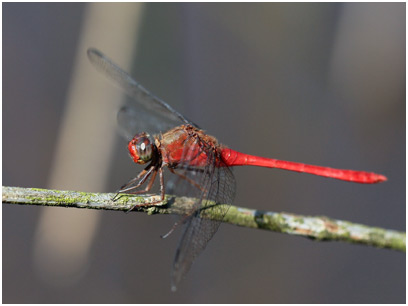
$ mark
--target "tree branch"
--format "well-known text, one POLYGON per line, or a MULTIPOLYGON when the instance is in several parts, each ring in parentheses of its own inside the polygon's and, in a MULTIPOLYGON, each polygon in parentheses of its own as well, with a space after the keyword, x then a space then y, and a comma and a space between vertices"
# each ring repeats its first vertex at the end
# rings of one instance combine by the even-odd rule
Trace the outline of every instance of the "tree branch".
MULTIPOLYGON (((255 228, 302 236, 319 241, 343 241, 351 243, 375 246, 379 248, 387 248, 404 252, 406 248, 406 233, 374 227, 338 220, 331 219, 323 216, 313 217, 281 212, 269 212, 231 206, 223 219, 214 209, 211 215, 206 214, 209 218, 244 227, 255 228)), ((111 201, 115 194, 111 193, 91 193, 30 188, 8 187, 2 186, 2 197, 3 203, 10 204, 70 207, 109 210, 128 211, 136 204, 147 204, 159 199, 158 195, 131 195, 121 194, 116 201, 111 201)), ((144 206, 134 210, 150 214, 182 214, 192 206, 195 200, 191 198, 170 196, 166 195, 165 201, 159 206, 144 206)))

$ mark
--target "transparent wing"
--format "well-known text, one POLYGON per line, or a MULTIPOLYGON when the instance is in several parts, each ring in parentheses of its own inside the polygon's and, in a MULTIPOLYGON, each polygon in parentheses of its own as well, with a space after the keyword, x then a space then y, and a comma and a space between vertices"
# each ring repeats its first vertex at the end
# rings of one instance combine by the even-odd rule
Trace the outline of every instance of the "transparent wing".
MULTIPOLYGON (((185 222, 185 228, 177 249, 173 265, 172 274, 172 290, 175 290, 177 285, 187 273, 195 259, 205 248, 207 244, 218 230, 220 223, 227 212, 232 202, 235 195, 235 179, 231 170, 223 164, 216 152, 203 149, 207 155, 207 163, 204 167, 193 169, 187 164, 182 164, 177 167, 178 178, 174 185, 174 192, 192 197, 197 199, 190 211, 186 211, 185 215, 181 220, 185 222), (206 218, 216 212, 220 216, 220 220, 211 220, 206 218), (193 181, 197 186, 192 186, 193 181)), ((190 154, 197 154, 197 152, 190 152, 187 148, 195 146, 185 146, 183 154, 186 161, 191 159, 190 154)))
POLYGON ((190 124, 196 126, 194 124, 162 100, 152 94, 136 81, 126 72, 117 65, 110 59, 97 49, 91 48, 86 52, 91 63, 100 71, 125 91, 136 103, 130 103, 120 110, 118 114, 119 124, 126 134, 130 134, 133 132, 141 132, 146 130, 127 131, 128 128, 133 128, 136 126, 144 127, 143 121, 147 121, 147 117, 152 121, 154 120, 155 124, 147 122, 151 128, 150 133, 164 131, 170 127, 177 126, 181 124, 190 124), (136 121, 136 123, 130 123, 126 120, 136 121), (146 114, 151 115, 146 117, 146 114))
MULTIPOLYGON (((185 225, 185 229, 176 252, 172 274, 172 285, 174 290, 182 278, 189 270, 194 260, 204 249, 219 227, 221 221, 233 200, 235 193, 235 180, 231 171, 221 160, 218 151, 198 137, 191 137, 184 146, 181 161, 172 171, 176 173, 174 180, 170 179, 166 188, 167 193, 196 198, 194 205, 187 211, 181 220, 185 225), (207 157, 205 166, 193 168, 187 161, 192 160, 193 154, 200 154, 205 153, 207 157), (206 218, 216 211, 220 217, 219 221, 206 218), (198 152, 188 148, 194 148, 198 141, 202 150, 198 152)), ((151 133, 156 132, 162 132, 181 124, 189 124, 198 127, 172 108, 166 103, 153 95, 138 83, 128 74, 98 50, 90 48, 87 53, 92 64, 122 88, 135 102, 123 106, 118 113, 118 122, 125 137, 130 138, 135 134, 144 131, 151 133)))
POLYGON ((117 120, 120 134, 128 140, 130 140, 138 133, 143 132, 147 132, 151 135, 155 135, 169 130, 175 126, 175 124, 180 125, 180 122, 175 122, 171 120, 167 120, 158 116, 152 116, 150 112, 144 108, 140 107, 136 108, 131 103, 127 103, 118 111, 117 116, 117 120))

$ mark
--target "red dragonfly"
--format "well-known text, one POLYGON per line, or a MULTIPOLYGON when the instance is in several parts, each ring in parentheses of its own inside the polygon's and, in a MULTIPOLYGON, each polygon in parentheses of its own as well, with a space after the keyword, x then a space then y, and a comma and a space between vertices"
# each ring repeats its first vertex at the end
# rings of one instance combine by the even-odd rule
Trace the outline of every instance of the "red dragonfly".
POLYGON ((312 174, 352 182, 369 184, 382 182, 388 180, 385 176, 369 172, 337 169, 260 157, 244 154, 233 150, 219 143, 216 138, 208 135, 197 126, 166 103, 149 92, 101 52, 90 47, 87 53, 92 64, 125 90, 134 101, 130 104, 122 107, 118 113, 118 122, 129 138, 128 150, 133 161, 138 164, 147 164, 146 168, 121 188, 118 192, 135 194, 150 192, 158 173, 159 175, 161 198, 157 203, 141 204, 145 205, 158 205, 163 201, 166 192, 195 199, 195 203, 165 236, 169 235, 178 224, 185 224, 185 229, 177 248, 172 270, 172 291, 176 290, 176 286, 189 270, 194 260, 204 249, 217 230, 221 222, 205 218, 206 214, 215 209, 222 217, 226 214, 235 194, 235 179, 230 167, 248 165, 281 169, 312 174), (165 188, 163 171, 166 166, 174 175, 165 188), (150 179, 143 190, 138 189, 150 179), (146 131, 156 134, 151 136, 146 131), (213 203, 226 205, 209 205, 213 203))

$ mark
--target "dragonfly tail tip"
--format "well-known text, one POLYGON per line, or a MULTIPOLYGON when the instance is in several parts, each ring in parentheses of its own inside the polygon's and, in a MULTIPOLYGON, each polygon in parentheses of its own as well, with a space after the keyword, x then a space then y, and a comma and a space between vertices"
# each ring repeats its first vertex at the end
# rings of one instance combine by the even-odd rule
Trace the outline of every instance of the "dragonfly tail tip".
POLYGON ((378 174, 376 177, 375 183, 379 183, 387 181, 388 179, 386 176, 378 174))

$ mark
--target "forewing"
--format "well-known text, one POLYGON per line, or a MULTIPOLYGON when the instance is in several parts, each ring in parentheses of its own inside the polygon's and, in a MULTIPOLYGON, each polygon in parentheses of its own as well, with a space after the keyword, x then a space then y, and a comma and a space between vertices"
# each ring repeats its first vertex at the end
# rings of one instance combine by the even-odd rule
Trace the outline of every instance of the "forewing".
MULTIPOLYGON (((185 228, 177 249, 172 270, 172 289, 175 290, 177 285, 189 270, 196 257, 204 250, 207 244, 218 230, 220 223, 227 212, 232 202, 235 195, 235 179, 233 174, 229 168, 222 164, 216 152, 210 150, 207 154, 208 159, 206 166, 199 169, 192 169, 188 164, 180 165, 177 169, 180 175, 175 184, 177 190, 190 197, 196 198, 196 202, 190 210, 184 215, 185 228), (215 213, 220 217, 219 220, 212 220, 207 218, 215 213), (193 181, 201 187, 200 189, 192 185, 189 180, 193 181)), ((184 154, 188 161, 189 154, 193 154, 186 148, 184 154)))
POLYGON ((151 135, 155 135, 161 132, 167 131, 174 127, 176 123, 178 126, 181 122, 175 122, 171 120, 167 120, 158 116, 152 116, 149 111, 142 107, 136 107, 131 103, 127 103, 117 112, 117 120, 120 134, 128 140, 132 139, 135 135, 141 132, 146 132, 151 135))
MULTIPOLYGON (((126 107, 126 109, 121 109, 122 114, 118 114, 118 116, 129 118, 135 117, 131 120, 145 121, 147 117, 154 118, 156 125, 150 124, 152 128, 150 132, 162 132, 171 127, 177 126, 181 124, 190 124, 195 126, 194 124, 162 100, 152 94, 136 81, 126 72, 122 69, 110 59, 97 49, 91 48, 87 51, 89 60, 95 67, 120 87, 132 98, 135 103, 129 103, 126 107), (149 113, 149 117, 145 115, 149 113), (133 109, 132 112, 128 110, 133 109)), ((129 126, 132 127, 132 124, 122 120, 118 122, 128 135, 132 132, 126 130, 129 126)), ((142 123, 136 123, 136 125, 142 125, 142 123)), ((139 130, 135 132, 141 132, 144 130, 139 130)))

